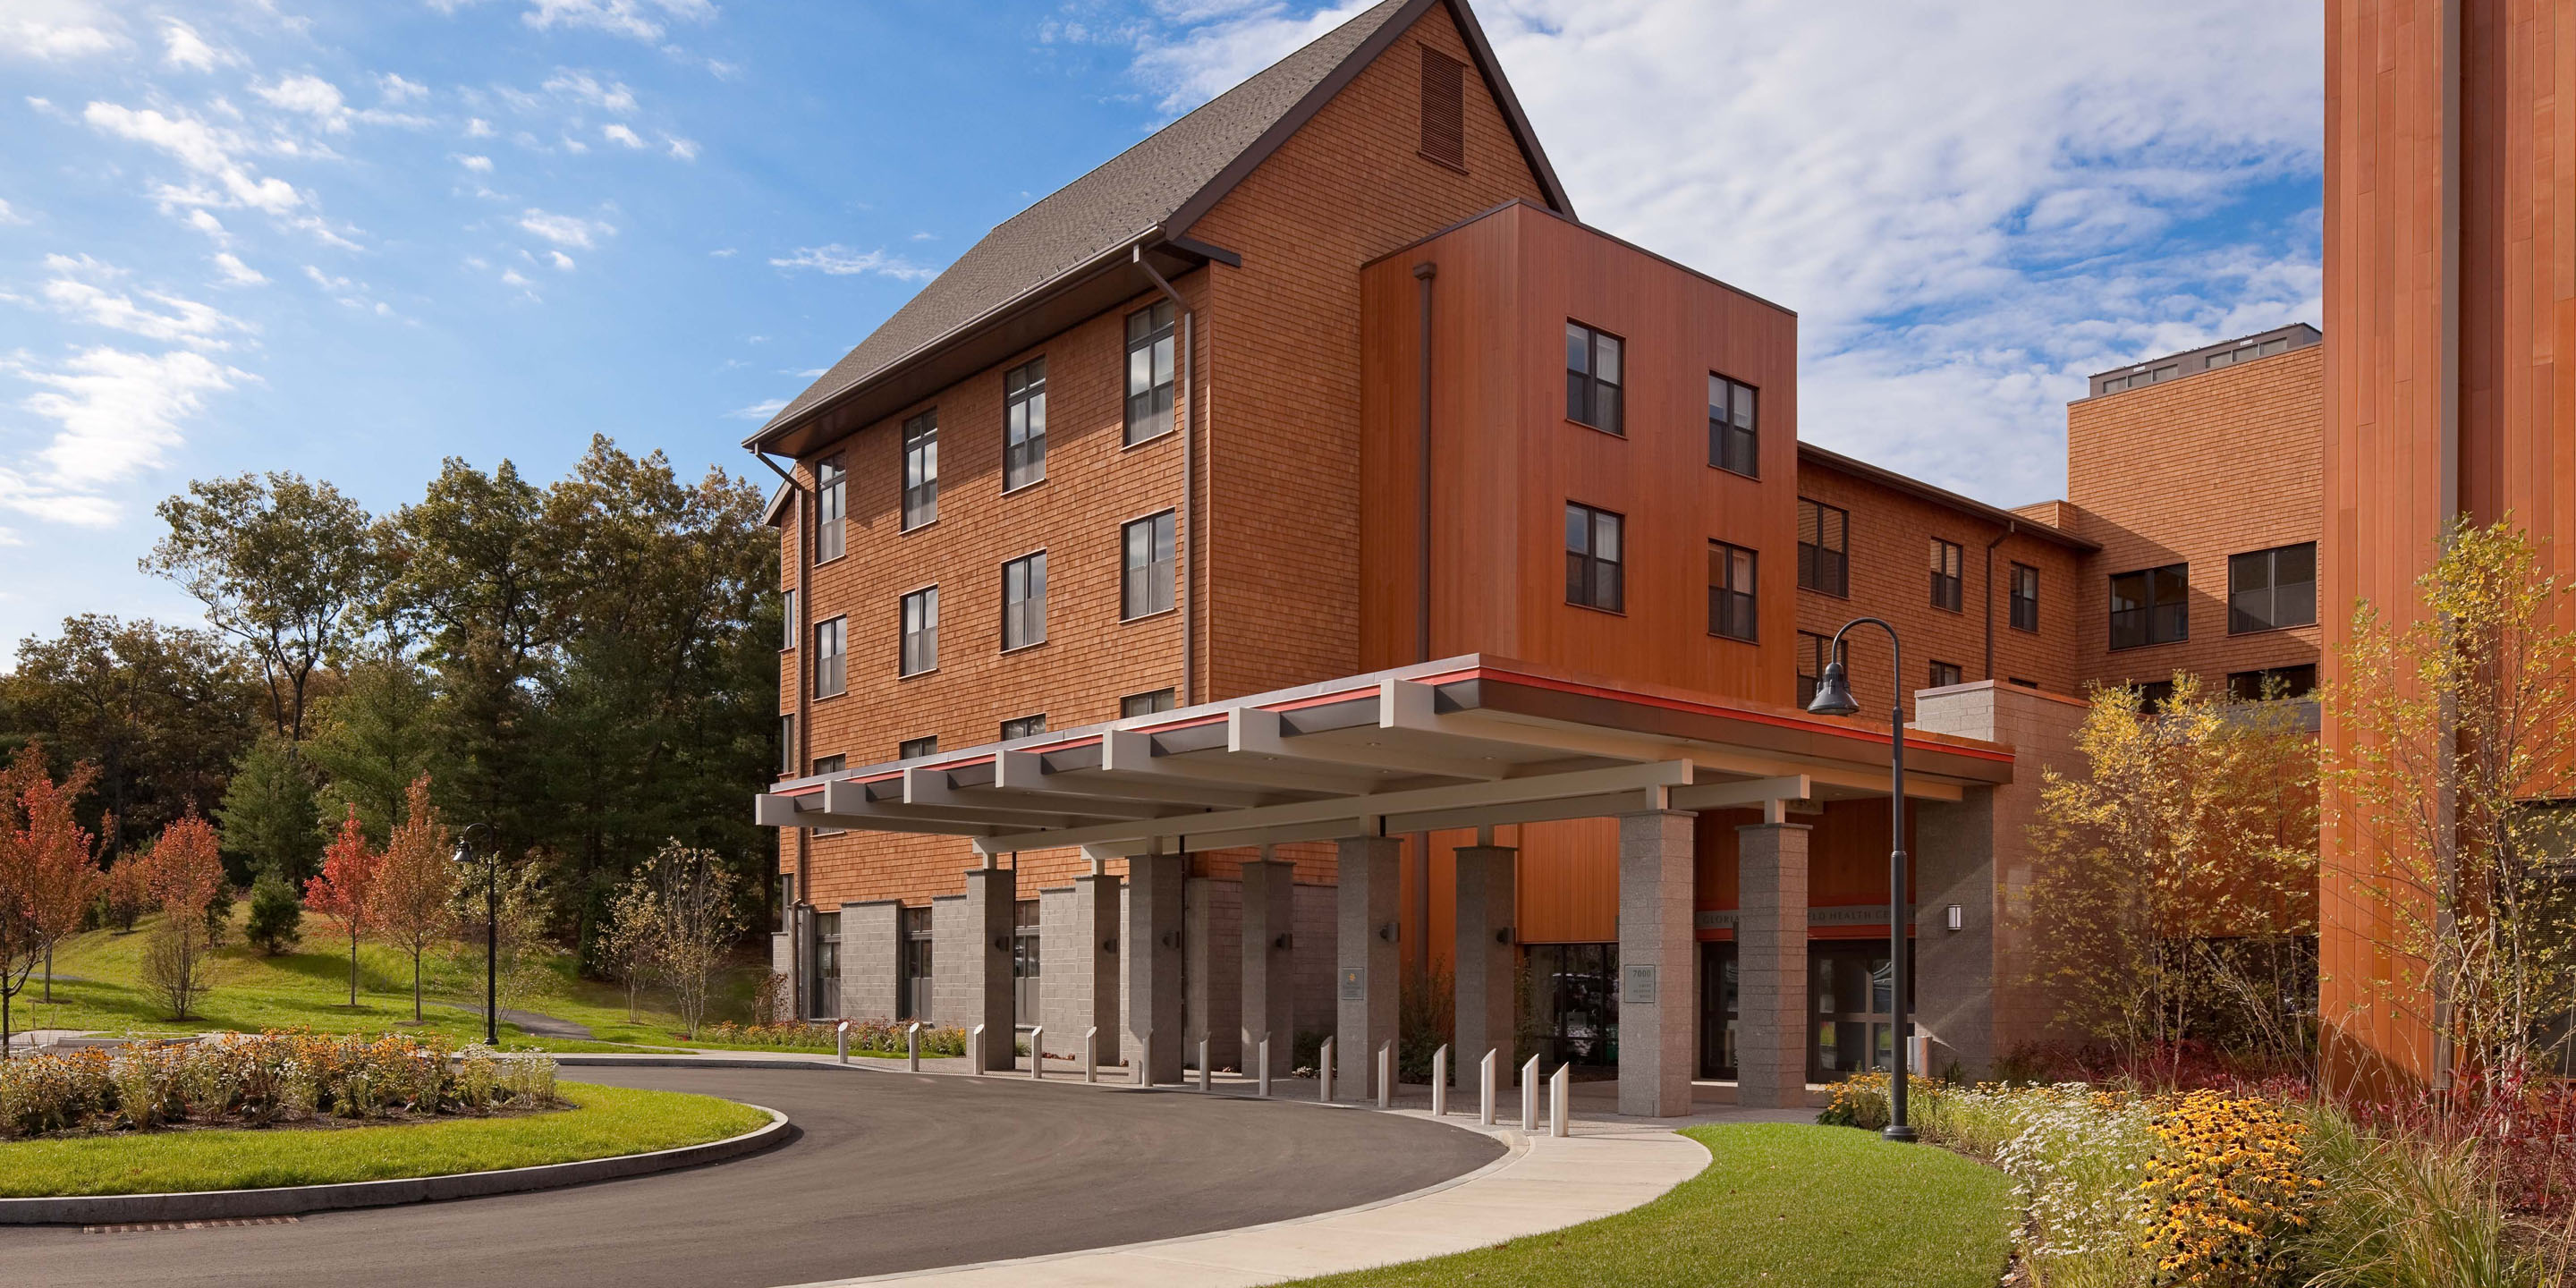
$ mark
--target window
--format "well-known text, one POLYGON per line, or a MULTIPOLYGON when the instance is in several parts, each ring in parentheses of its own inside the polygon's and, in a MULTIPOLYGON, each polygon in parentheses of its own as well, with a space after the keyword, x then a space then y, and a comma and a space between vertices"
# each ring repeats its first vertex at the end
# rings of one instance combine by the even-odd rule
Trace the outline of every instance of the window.
POLYGON ((1566 419, 1624 436, 1622 414, 1622 341, 1616 337, 1569 320, 1566 327, 1567 347, 1566 419))
POLYGON ((2316 545, 2312 542, 2231 556, 2229 563, 2229 633, 2236 634, 2315 624, 2316 618, 2316 545))
POLYGON ((934 670, 938 664, 938 589, 929 587, 903 596, 901 603, 901 635, 899 675, 907 676, 934 670))
POLYGON ((900 951, 899 964, 901 978, 897 993, 897 1019, 928 1021, 932 1016, 933 948, 933 909, 925 907, 904 907, 899 910, 900 951))
POLYGON ((1034 736, 1046 732, 1046 717, 1042 713, 1001 721, 1001 739, 1006 741, 1034 736))
POLYGON ((1751 477, 1759 477, 1756 413, 1757 394, 1753 387, 1712 373, 1708 376, 1709 462, 1712 466, 1751 477))
POLYGON ((794 772, 798 757, 795 734, 797 717, 792 713, 781 715, 779 728, 780 752, 779 772, 781 777, 791 776, 794 772))
POLYGON ((2009 623, 2012 628, 2035 633, 2039 630, 2039 572, 2035 567, 2015 562, 2010 565, 2009 623))
POLYGON ((839 966, 840 912, 818 912, 812 918, 813 951, 809 954, 814 976, 808 996, 811 1018, 822 1019, 837 1018, 840 1007, 839 966))
POLYGON ((815 626, 815 654, 813 666, 814 696, 822 699, 846 692, 846 618, 835 618, 815 626))
POLYGON ((2315 664, 2300 664, 2229 673, 2227 680, 2229 701, 2239 703, 2275 700, 2292 700, 2306 698, 2313 694, 2317 684, 2317 668, 2315 664))
POLYGON ((816 563, 823 563, 838 559, 845 553, 847 480, 840 456, 834 456, 819 463, 816 472, 817 502, 816 563))
POLYGON ((2109 648, 2118 649, 2182 641, 2188 638, 2186 564, 2173 565, 2115 575, 2110 578, 2109 615, 2109 648))
POLYGON ((1004 483, 1006 492, 1043 480, 1045 476, 1046 422, 1046 367, 1043 357, 1005 373, 1005 430, 1004 483))
POLYGON ((1421 47, 1420 128, 1420 153, 1426 158, 1460 170, 1465 169, 1463 107, 1463 64, 1427 47, 1421 47))
POLYGON ((791 589, 782 593, 782 641, 780 647, 782 651, 796 648, 799 632, 799 624, 797 618, 797 593, 791 589))
POLYGON ((2179 364, 2166 364, 2155 368, 2104 378, 2100 393, 2117 392, 2131 388, 2142 387, 2176 378, 2179 374, 2179 364))
POLYGON ((1962 680, 1962 669, 1956 664, 1934 660, 1929 663, 1927 688, 1939 688, 1959 684, 1962 680))
POLYGON ((1125 444, 1133 446, 1172 430, 1174 399, 1174 305, 1166 300, 1129 315, 1126 320, 1125 444))
POLYGON ((1006 563, 1003 568, 1003 604, 1002 649, 1007 651, 1043 643, 1046 638, 1046 553, 1040 551, 1006 563))
POLYGON ((933 522, 937 519, 938 457, 936 409, 918 414, 906 421, 903 430, 903 465, 902 528, 907 531, 933 522))
POLYGON ((1799 541, 1798 550, 1798 586, 1839 597, 1848 595, 1848 511, 1803 497, 1798 500, 1799 541))
POLYGON ((932 736, 904 740, 899 745, 898 760, 908 760, 935 755, 938 750, 938 737, 932 736))
POLYGON ((1122 526, 1122 618, 1131 620, 1167 611, 1175 606, 1174 513, 1167 511, 1128 523, 1122 526))
POLYGON ((2258 343, 2245 343, 2236 348, 2209 355, 2204 363, 2206 368, 2215 369, 2286 351, 2291 343, 2289 337, 2278 337, 2258 343))
POLYGON ((1963 552, 1960 545, 1936 537, 1929 540, 1930 602, 1932 606, 1952 612, 1961 612, 1963 552))
POLYGON ((2037 681, 2018 677, 2012 677, 2008 680, 2008 684, 2028 689, 2037 690, 2040 686, 2037 681))
POLYGON ((1797 634, 1797 651, 1796 655, 1798 704, 1802 709, 1813 702, 1827 658, 1830 642, 1827 636, 1800 630, 1797 634))
POLYGON ((1148 692, 1123 696, 1120 705, 1120 718, 1127 718, 1164 712, 1174 709, 1176 692, 1174 688, 1168 687, 1148 692))
POLYGON ((1755 551, 1712 540, 1709 546, 1709 632, 1716 636, 1746 641, 1757 640, 1757 557, 1755 551))
POLYGON ((2169 679, 2142 683, 2135 686, 2140 696, 2140 710, 2149 715, 2162 713, 2171 703, 2175 687, 2174 682, 2169 679))
MULTIPOLYGON (((812 763, 811 771, 814 776, 820 776, 839 773, 846 769, 846 758, 843 754, 816 758, 812 763)), ((817 828, 813 830, 815 836, 836 835, 847 830, 839 828, 817 828)))
POLYGON ((1622 515, 1570 502, 1566 509, 1566 560, 1567 602, 1615 612, 1624 612, 1621 542, 1622 515))

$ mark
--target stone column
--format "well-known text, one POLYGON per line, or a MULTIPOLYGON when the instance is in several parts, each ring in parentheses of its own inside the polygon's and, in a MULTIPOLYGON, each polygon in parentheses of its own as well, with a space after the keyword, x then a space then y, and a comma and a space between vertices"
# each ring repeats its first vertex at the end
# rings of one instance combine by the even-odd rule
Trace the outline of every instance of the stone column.
POLYGON ((841 994, 839 1015, 855 1020, 890 1020, 896 1013, 900 952, 900 901, 891 900, 843 903, 841 910, 839 955, 841 994))
POLYGON ((1375 1053, 1381 1044, 1397 1038, 1400 958, 1397 940, 1401 842, 1398 838, 1357 837, 1338 840, 1336 1027, 1336 1089, 1345 1100, 1368 1101, 1374 1098, 1375 1053))
POLYGON ((1455 849, 1456 877, 1453 1070, 1461 1071, 1460 1086, 1470 1085, 1485 1051, 1499 1050, 1498 1064, 1516 1071, 1513 923, 1515 910, 1517 849, 1504 847, 1470 846, 1455 849))
POLYGON ((1193 877, 1185 886, 1184 948, 1186 960, 1187 997, 1183 1060, 1194 1066, 1201 1037, 1206 1040, 1212 1069, 1243 1069, 1245 1057, 1240 1046, 1241 1004, 1240 888, 1236 883, 1193 877))
POLYGON ((1266 1033, 1271 1039, 1271 1074, 1285 1077, 1292 1069, 1295 1032, 1293 963, 1294 865, 1270 859, 1242 864, 1240 929, 1241 1017, 1240 1041, 1245 1072, 1254 1073, 1260 1042, 1266 1033))
POLYGON ((1104 1065, 1115 1065, 1121 1053, 1121 979, 1119 941, 1122 906, 1120 879, 1097 872, 1076 878, 1070 906, 1070 944, 1062 957, 1050 946, 1044 948, 1049 972, 1059 969, 1052 963, 1064 961, 1076 997, 1067 1020, 1070 1045, 1057 1049, 1079 1051, 1083 1030, 1097 1027, 1097 1059, 1104 1065))
POLYGON ((932 992, 929 1024, 965 1030, 980 1022, 978 956, 968 920, 965 895, 936 896, 932 900, 932 992))
POLYGON ((1810 1018, 1807 995, 1808 826, 1783 823, 1739 826, 1739 911, 1737 925, 1739 1022, 1738 1035, 1739 1105, 1748 1108, 1804 1108, 1810 1018))
POLYGON ((970 1030, 975 1023, 985 1025, 984 1060, 986 1069, 1014 1068, 1015 1026, 1012 969, 1016 873, 1011 869, 990 867, 970 870, 966 875, 962 936, 966 952, 967 994, 963 1000, 970 1030))
POLYGON ((1693 918, 1695 878, 1694 813, 1660 809, 1620 816, 1619 887, 1620 980, 1618 1098, 1620 1114, 1672 1118, 1691 1112, 1697 1005, 1696 945, 1693 918))
MULTIPOLYGON (((770 968, 773 974, 788 977, 791 986, 782 992, 778 1003, 787 1013, 757 1017, 763 1022, 779 1022, 801 1018, 793 1014, 795 993, 793 985, 795 967, 794 936, 793 931, 776 931, 771 934, 770 968)), ((794 917, 792 908, 789 919, 793 925, 794 917)))
POLYGON ((1183 1028, 1181 982, 1184 883, 1188 864, 1184 855, 1130 857, 1125 926, 1120 937, 1130 1003, 1125 1019, 1130 1058, 1141 1060, 1149 1083, 1171 1083, 1181 1081, 1183 1028))

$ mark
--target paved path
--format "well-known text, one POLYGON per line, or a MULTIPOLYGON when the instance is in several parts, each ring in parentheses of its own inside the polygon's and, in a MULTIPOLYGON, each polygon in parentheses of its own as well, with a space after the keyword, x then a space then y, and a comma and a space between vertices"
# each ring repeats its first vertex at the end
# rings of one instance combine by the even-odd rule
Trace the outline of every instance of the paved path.
MULTIPOLYGON (((503 1022, 515 1025, 528 1035, 569 1040, 593 1040, 593 1032, 587 1026, 571 1021, 505 1006, 499 1013, 503 1022)), ((437 1003, 480 1016, 485 1012, 480 1004, 458 1003, 437 1003)))
POLYGON ((800 1138, 762 1156, 697 1170, 529 1195, 309 1216, 294 1224, 102 1234, 62 1228, 0 1230, 0 1282, 52 1285, 418 1285, 423 1288, 502 1282, 552 1286, 760 1288, 1167 1239, 1272 1222, 1400 1196, 1475 1170, 1506 1154, 1502 1141, 1407 1117, 1288 1103, 872 1070, 637 1066, 567 1068, 578 1080, 709 1092, 781 1109, 800 1126, 800 1138))

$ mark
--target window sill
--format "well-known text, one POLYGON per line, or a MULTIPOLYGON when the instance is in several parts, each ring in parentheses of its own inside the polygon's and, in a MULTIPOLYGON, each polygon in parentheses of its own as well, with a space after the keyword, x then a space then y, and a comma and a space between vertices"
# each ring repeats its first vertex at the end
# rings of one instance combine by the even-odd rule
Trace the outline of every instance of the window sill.
POLYGON ((1848 601, 1851 597, 1847 589, 1839 592, 1801 584, 1796 588, 1803 593, 1812 593, 1831 598, 1848 601))
POLYGON ((843 553, 827 559, 817 561, 808 566, 813 569, 820 569, 842 561, 849 557, 846 548, 843 553))
POLYGON ((1417 157, 1433 164, 1462 176, 1469 175, 1469 171, 1462 165, 1439 158, 1417 149, 1417 157))
POLYGON ((1180 426, 1176 425, 1145 438, 1122 442, 1121 452, 1130 451, 1161 442, 1176 436, 1180 426))
POLYGON ((933 528, 938 525, 938 519, 934 517, 929 520, 912 526, 899 528, 898 537, 906 536, 933 528))
POLYGON ((1627 616, 1623 608, 1619 609, 1606 608, 1574 601, 1565 601, 1566 606, 1577 608, 1589 612, 1623 618, 1627 616))
POLYGON ((1045 638, 1022 645, 1004 648, 999 651, 999 656, 1008 657, 1030 652, 1044 647, 1048 642, 1045 638))
POLYGON ((2027 627, 2014 624, 2008 624, 2009 629, 2022 633, 2037 636, 2043 633, 2038 627, 2027 627))
POLYGON ((1175 607, 1131 617, 1123 617, 1119 620, 1121 625, 1151 621, 1161 618, 1176 616, 1178 612, 1177 605, 1175 607))
POLYGON ((1710 462, 1708 467, 1737 477, 1759 482, 1762 477, 1757 473, 1750 473, 1714 462, 1710 462))
POLYGON ((1043 485, 1047 480, 1047 476, 1041 475, 1040 477, 1015 487, 1006 487, 1000 495, 1007 497, 1015 496, 1025 493, 1043 485))
POLYGON ((819 702, 846 696, 848 691, 846 688, 828 694, 816 693, 809 695, 809 702, 819 702))
POLYGON ((900 673, 897 678, 899 683, 910 680, 937 674, 940 668, 934 666, 907 673, 900 673))
POLYGON ((2231 629, 2227 632, 2228 638, 2242 638, 2314 627, 2316 622, 2307 622, 2265 627, 2242 631, 2231 629))
POLYGON ((1714 631, 1706 632, 1708 638, 1739 644, 1751 646, 1759 646, 1759 638, 1733 636, 1714 631))
POLYGON ((2125 645, 2106 645, 2106 652, 2121 653, 2190 643, 2188 636, 2170 641, 2155 641, 2125 645))
POLYGON ((1623 442, 1628 441, 1624 431, 1605 428, 1568 417, 1562 422, 1568 425, 1588 430, 1598 434, 1616 439, 1623 442))

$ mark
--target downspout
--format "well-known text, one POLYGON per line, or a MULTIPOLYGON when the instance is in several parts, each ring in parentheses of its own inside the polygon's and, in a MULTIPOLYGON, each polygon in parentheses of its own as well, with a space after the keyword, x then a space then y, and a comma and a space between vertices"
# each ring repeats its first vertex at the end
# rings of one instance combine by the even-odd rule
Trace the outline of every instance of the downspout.
MULTIPOLYGON (((810 764, 810 687, 807 680, 807 643, 812 607, 807 583, 811 548, 809 491, 788 471, 781 468, 757 447, 750 449, 755 458, 780 476, 793 494, 797 529, 794 582, 795 618, 793 623, 796 659, 794 667, 795 713, 792 776, 800 776, 810 764)), ((800 1020, 806 1012, 803 1003, 802 937, 795 908, 810 897, 811 833, 800 827, 796 831, 794 876, 787 907, 780 909, 790 939, 790 1005, 800 1020)))
POLYGON ((1995 638, 1992 567, 1994 551, 2004 541, 2017 533, 2017 520, 2007 521, 2004 531, 1985 545, 1984 553, 1984 680, 1994 680, 1995 638))
POLYGON ((1433 500, 1432 403, 1433 280, 1437 272, 1437 263, 1425 262, 1416 265, 1411 272, 1419 284, 1419 351, 1418 374, 1419 396, 1417 587, 1417 661, 1428 662, 1432 657, 1432 534, 1433 500))
POLYGON ((1186 707, 1195 702, 1197 620, 1195 586, 1198 525, 1195 500, 1197 418, 1192 405, 1198 394, 1195 376, 1194 309, 1154 267, 1142 258, 1142 243, 1131 247, 1131 259, 1182 314, 1180 344, 1182 352, 1184 397, 1174 399, 1182 420, 1183 464, 1183 490, 1181 506, 1180 588, 1183 640, 1179 706, 1186 707))

